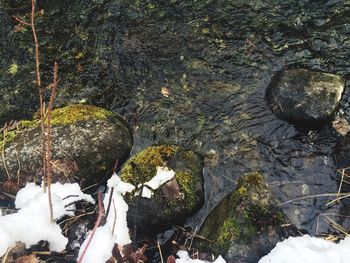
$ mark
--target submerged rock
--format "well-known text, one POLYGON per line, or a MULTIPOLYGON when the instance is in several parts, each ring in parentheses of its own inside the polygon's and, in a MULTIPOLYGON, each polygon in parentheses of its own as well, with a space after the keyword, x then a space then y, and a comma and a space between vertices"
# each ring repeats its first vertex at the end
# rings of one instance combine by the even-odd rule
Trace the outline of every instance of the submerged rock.
POLYGON ((339 104, 345 84, 341 77, 333 74, 319 72, 303 69, 290 69, 278 73, 273 79, 267 91, 267 96, 274 112, 284 119, 294 122, 303 124, 307 126, 317 125, 321 125, 329 121, 333 116, 339 104))
POLYGON ((292 234, 296 234, 296 229, 291 225, 281 209, 277 206, 277 202, 265 183, 262 175, 258 173, 251 173, 240 177, 236 190, 223 199, 220 203, 208 216, 199 231, 198 236, 204 238, 197 238, 194 240, 193 247, 206 252, 211 252, 218 255, 223 255, 227 262, 257 262, 261 257, 265 255, 274 247, 276 243, 292 234))
MULTIPOLYGON (((133 142, 132 135, 125 121, 117 115, 104 109, 93 106, 80 104, 77 104, 52 110, 52 154, 53 182, 79 182, 84 187, 89 186, 100 181, 106 173, 112 169, 117 159, 121 163, 126 160, 129 155, 133 142)), ((11 130, 7 132, 5 138, 2 138, 5 144, 0 145, 4 152, 3 158, 0 161, 0 175, 3 181, 9 179, 4 184, 5 187, 7 184, 13 188, 10 192, 14 193, 16 190, 13 186, 13 182, 19 181, 21 185, 28 181, 41 181, 42 165, 40 125, 39 119, 32 121, 20 121, 17 125, 17 129, 11 130)))
POLYGON ((174 171, 175 175, 174 179, 166 183, 155 191, 151 199, 132 195, 128 195, 126 199, 129 206, 128 217, 128 223, 132 230, 135 225, 138 232, 155 232, 171 224, 179 224, 185 221, 188 216, 196 211, 203 204, 204 200, 203 175, 202 176, 203 161, 201 157, 193 152, 174 145, 162 145, 148 147, 127 161, 121 172, 121 179, 137 186, 148 181, 156 175, 157 166, 166 166, 174 171))

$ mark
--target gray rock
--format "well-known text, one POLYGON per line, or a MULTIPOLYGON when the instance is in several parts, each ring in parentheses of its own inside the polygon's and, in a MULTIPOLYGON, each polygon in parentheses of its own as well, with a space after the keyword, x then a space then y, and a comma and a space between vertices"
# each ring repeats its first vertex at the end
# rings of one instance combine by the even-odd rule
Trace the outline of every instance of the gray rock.
MULTIPOLYGON (((132 135, 124 120, 115 114, 101 108, 87 105, 79 104, 57 109, 52 112, 52 148, 53 182, 57 181, 64 182, 79 182, 84 187, 89 186, 100 181, 103 176, 112 169, 117 159, 121 163, 126 160, 129 155, 133 142, 132 135)), ((21 121, 19 124, 19 130, 9 131, 7 136, 11 138, 10 140, 6 138, 7 142, 4 149, 4 157, 0 162, 0 174, 3 181, 9 178, 13 181, 19 180, 21 187, 25 182, 34 180, 41 181, 42 165, 40 134, 39 124, 37 120, 32 121, 21 121)), ((7 190, 10 192, 16 192, 9 189, 7 190)), ((5 181, 4 187, 7 185, 5 181)))
POLYGON ((267 97, 271 105, 274 112, 278 114, 282 118, 296 123, 300 123, 307 126, 322 125, 329 121, 333 116, 339 104, 344 88, 345 84, 341 77, 333 74, 319 72, 303 69, 290 69, 278 73, 272 80, 267 91, 267 97))
POLYGON ((282 211, 278 206, 273 194, 269 190, 261 174, 257 173, 251 173, 240 177, 236 190, 223 199, 219 204, 207 217, 198 233, 198 237, 194 239, 193 247, 197 249, 201 252, 210 252, 219 255, 223 255, 227 262, 247 262, 256 263, 260 258, 268 253, 275 245, 279 241, 291 235, 295 235, 296 231, 282 211))

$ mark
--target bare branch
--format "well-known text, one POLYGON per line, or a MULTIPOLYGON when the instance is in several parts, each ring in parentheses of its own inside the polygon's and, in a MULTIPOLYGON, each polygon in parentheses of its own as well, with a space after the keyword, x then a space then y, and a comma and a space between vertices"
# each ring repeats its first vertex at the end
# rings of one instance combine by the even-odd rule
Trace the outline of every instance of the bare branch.
POLYGON ((26 25, 27 26, 31 26, 31 23, 29 23, 15 16, 12 16, 15 20, 22 24, 26 25))

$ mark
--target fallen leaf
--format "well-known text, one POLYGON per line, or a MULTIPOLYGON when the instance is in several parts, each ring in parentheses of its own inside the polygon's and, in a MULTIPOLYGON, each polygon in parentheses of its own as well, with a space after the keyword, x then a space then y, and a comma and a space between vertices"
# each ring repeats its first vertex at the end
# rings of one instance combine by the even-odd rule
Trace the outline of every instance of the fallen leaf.
POLYGON ((340 134, 342 135, 346 135, 350 130, 350 126, 349 122, 346 119, 342 118, 336 118, 332 123, 333 128, 340 134))
POLYGON ((164 86, 162 87, 161 88, 161 94, 166 97, 169 97, 170 95, 170 89, 168 87, 164 86))
POLYGON ((176 260, 174 256, 172 255, 170 255, 167 259, 167 263, 176 263, 176 260))
POLYGON ((35 255, 31 254, 31 255, 19 257, 15 262, 16 263, 37 263, 39 262, 37 258, 36 259, 35 255))
POLYGON ((161 189, 164 196, 166 200, 172 200, 180 198, 180 190, 176 177, 173 177, 172 179, 164 184, 161 189))

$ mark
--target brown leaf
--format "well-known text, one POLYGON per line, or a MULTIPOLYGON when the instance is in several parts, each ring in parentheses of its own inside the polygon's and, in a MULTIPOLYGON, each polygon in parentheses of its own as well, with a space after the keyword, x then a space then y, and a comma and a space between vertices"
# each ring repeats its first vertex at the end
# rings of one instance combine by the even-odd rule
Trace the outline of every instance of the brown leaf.
POLYGON ((18 183, 17 180, 13 179, 9 179, 3 183, 2 188, 3 191, 8 193, 10 194, 14 194, 14 195, 18 192, 21 187, 18 183))
POLYGON ((181 194, 180 195, 180 190, 176 177, 172 177, 174 178, 164 184, 161 189, 164 196, 167 200, 172 200, 180 198, 181 194))
POLYGON ((170 255, 167 259, 167 263, 176 263, 176 258, 172 255, 170 255))
POLYGON ((31 254, 32 255, 24 256, 20 257, 16 259, 15 263, 37 263, 39 262, 37 258, 36 259, 35 255, 31 254))
POLYGON ((132 263, 136 263, 143 262, 147 260, 147 258, 144 254, 148 246, 147 244, 144 245, 140 248, 135 248, 133 244, 128 244, 123 247, 123 251, 124 259, 129 262, 132 263))
POLYGON ((342 118, 336 118, 332 123, 333 128, 340 134, 342 135, 346 135, 350 130, 350 125, 346 119, 342 118))
POLYGON ((164 86, 162 87, 161 88, 161 94, 165 97, 169 97, 170 95, 170 89, 168 87, 164 86))

